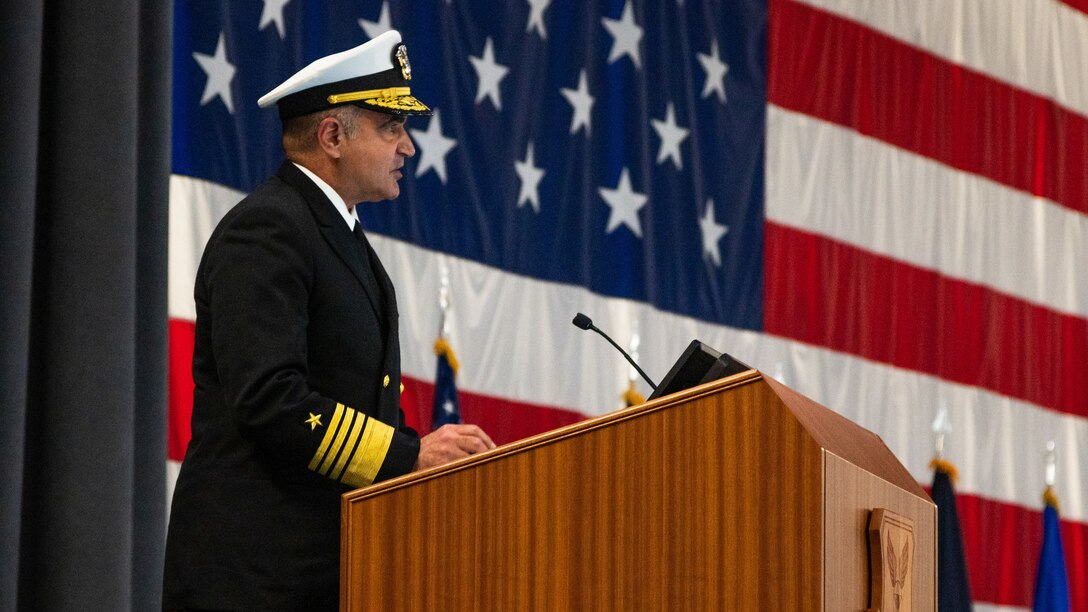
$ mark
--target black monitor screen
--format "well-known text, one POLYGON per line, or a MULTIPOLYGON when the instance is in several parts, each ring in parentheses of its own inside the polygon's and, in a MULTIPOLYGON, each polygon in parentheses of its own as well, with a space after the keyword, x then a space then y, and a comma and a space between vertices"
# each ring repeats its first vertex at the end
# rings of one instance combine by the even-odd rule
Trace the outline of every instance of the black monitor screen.
POLYGON ((651 400, 715 380, 752 369, 747 365, 726 354, 721 353, 707 346, 697 339, 692 341, 659 384, 657 388, 650 396, 651 400))

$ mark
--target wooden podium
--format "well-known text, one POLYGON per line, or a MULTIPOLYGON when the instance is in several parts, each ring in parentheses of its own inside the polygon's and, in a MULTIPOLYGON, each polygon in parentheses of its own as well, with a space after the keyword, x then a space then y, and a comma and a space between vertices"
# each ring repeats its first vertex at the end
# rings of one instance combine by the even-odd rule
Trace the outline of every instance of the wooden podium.
POLYGON ((450 464, 350 492, 342 500, 341 610, 756 610, 897 611, 936 610, 936 506, 877 436, 754 370, 529 438, 450 464))

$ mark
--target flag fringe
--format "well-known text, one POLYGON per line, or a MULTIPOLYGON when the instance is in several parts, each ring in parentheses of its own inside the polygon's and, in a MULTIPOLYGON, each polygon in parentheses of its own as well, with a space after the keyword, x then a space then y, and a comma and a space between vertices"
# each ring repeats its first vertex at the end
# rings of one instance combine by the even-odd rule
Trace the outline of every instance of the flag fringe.
POLYGON ((1051 507, 1060 512, 1059 499, 1051 486, 1047 486, 1043 493, 1042 498, 1045 505, 1051 507))
POLYGON ((929 467, 937 472, 943 473, 947 475, 954 485, 958 479, 958 470, 954 464, 946 459, 934 457, 929 464, 929 467))
POLYGON ((449 364, 455 376, 458 374, 459 368, 459 363, 452 348, 445 339, 440 337, 436 341, 434 345, 434 351, 437 356, 444 356, 449 364))
POLYGON ((645 397, 637 391, 634 381, 630 381, 627 389, 622 396, 628 407, 642 404, 646 401, 645 397))

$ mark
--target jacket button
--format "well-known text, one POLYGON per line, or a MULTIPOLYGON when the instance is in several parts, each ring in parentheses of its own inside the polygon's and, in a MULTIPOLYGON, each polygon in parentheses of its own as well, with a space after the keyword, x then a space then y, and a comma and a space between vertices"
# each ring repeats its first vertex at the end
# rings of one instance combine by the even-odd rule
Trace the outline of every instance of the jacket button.
POLYGON ((383 381, 383 388, 388 387, 390 383, 390 377, 389 375, 385 375, 383 381))

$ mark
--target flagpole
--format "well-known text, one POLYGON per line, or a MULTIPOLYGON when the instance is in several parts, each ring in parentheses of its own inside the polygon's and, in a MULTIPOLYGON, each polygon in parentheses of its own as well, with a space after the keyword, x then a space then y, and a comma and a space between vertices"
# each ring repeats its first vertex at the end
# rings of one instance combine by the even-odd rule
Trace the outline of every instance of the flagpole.
POLYGON ((932 424, 932 430, 935 435, 935 458, 939 459, 943 458, 945 436, 951 432, 951 426, 948 417, 947 406, 945 400, 940 399, 938 411, 932 424))
POLYGON ((448 313, 450 308, 449 291, 450 280, 449 279, 449 270, 444 260, 441 264, 439 297, 440 319, 438 338, 443 339, 448 335, 449 329, 448 313))
MULTIPOLYGON (((638 375, 636 369, 632 366, 628 366, 628 384, 627 389, 622 396, 625 402, 628 407, 638 405, 646 402, 645 397, 636 389, 636 379, 638 375)), ((637 362, 639 358, 639 354, 638 350, 640 345, 639 325, 637 317, 632 321, 632 332, 628 347, 628 352, 633 360, 637 362)))
POLYGON ((785 365, 783 361, 777 361, 775 365, 773 378, 784 385, 788 386, 786 373, 785 372, 785 365))
POLYGON ((958 478, 958 473, 954 464, 944 458, 944 450, 946 437, 952 432, 946 401, 941 399, 938 405, 937 413, 932 423, 931 428, 934 435, 934 456, 930 463, 932 469, 945 473, 954 483, 958 478))
POLYGON ((1043 539, 1041 547, 1033 597, 1033 609, 1037 612, 1068 612, 1071 608, 1068 574, 1061 535, 1058 500, 1054 487, 1056 479, 1056 445, 1054 440, 1050 440, 1046 443, 1044 480, 1046 485, 1043 495, 1044 506, 1043 515, 1043 539))
POLYGON ((1044 479, 1045 485, 1043 499, 1045 504, 1059 510, 1058 498, 1054 490, 1054 486, 1056 481, 1056 444, 1054 440, 1049 440, 1046 444, 1046 451, 1044 455, 1045 465, 1044 479))
POLYGON ((459 368, 459 363, 448 341, 450 321, 449 313, 451 309, 449 268, 442 260, 440 271, 440 283, 438 301, 440 316, 438 335, 434 345, 434 351, 437 359, 435 384, 431 424, 432 431, 442 425, 461 422, 460 406, 455 381, 459 368))
POLYGON ((938 606, 940 610, 951 612, 970 612, 972 604, 963 540, 955 497, 954 484, 958 477, 957 469, 953 463, 945 458, 945 443, 952 429, 945 400, 941 399, 931 427, 934 437, 934 455, 929 467, 934 470, 931 492, 932 498, 937 505, 938 538, 937 547, 938 606))

